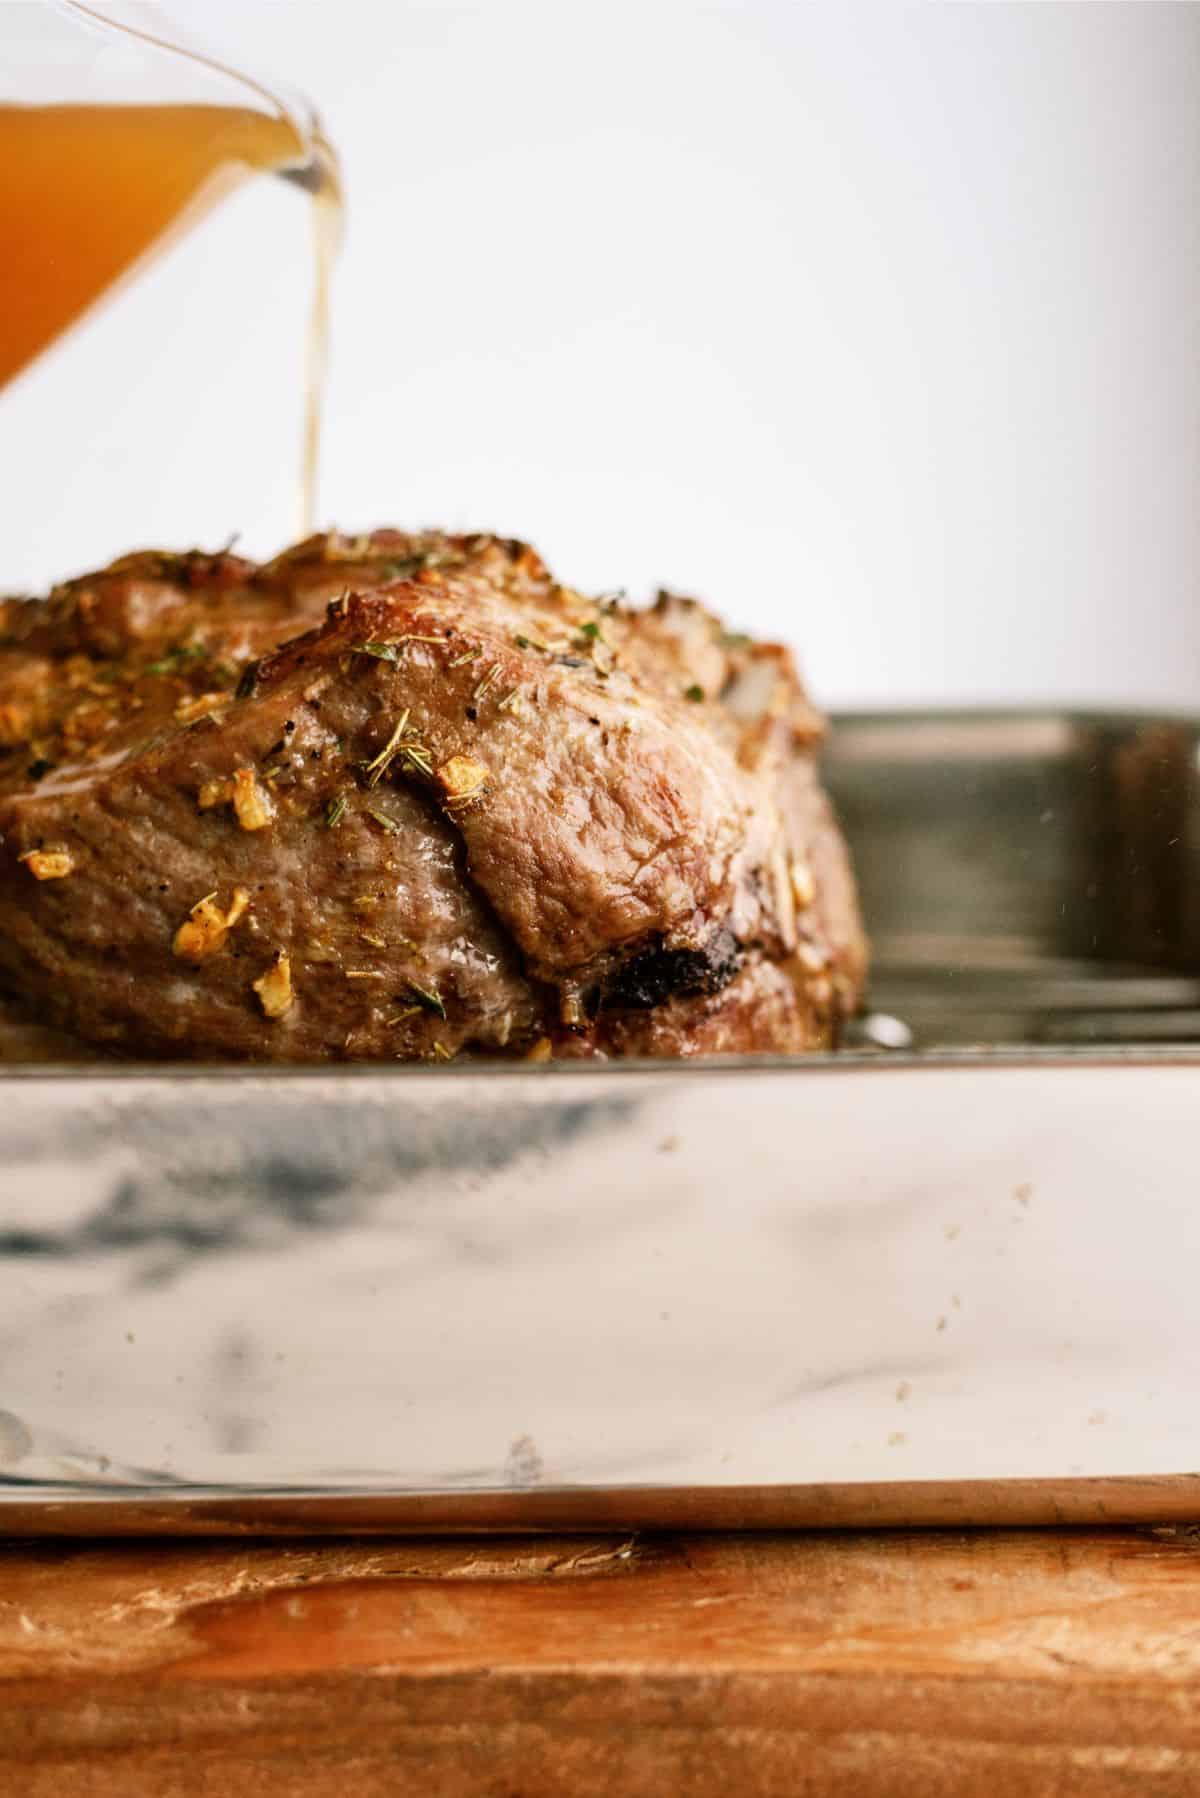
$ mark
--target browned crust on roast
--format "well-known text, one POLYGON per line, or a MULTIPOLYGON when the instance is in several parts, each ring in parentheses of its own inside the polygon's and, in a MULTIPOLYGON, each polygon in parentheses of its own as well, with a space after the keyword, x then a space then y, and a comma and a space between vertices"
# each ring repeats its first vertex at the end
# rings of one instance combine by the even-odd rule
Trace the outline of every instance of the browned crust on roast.
POLYGON ((701 606, 665 595, 647 613, 589 599, 554 582, 533 550, 509 539, 380 533, 314 539, 259 567, 231 555, 138 555, 58 590, 43 604, 6 604, 0 617, 0 977, 49 1021, 122 1053, 307 1060, 560 1052, 667 1056, 826 1047, 859 995, 866 959, 847 856, 815 772, 822 727, 783 648, 730 637, 701 606))

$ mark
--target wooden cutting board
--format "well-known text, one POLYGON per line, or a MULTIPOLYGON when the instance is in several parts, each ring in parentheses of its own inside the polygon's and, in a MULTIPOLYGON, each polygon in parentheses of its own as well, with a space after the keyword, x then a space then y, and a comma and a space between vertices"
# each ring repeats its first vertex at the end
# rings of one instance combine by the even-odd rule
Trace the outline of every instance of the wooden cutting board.
POLYGON ((372 1798, 400 1793, 498 1798, 853 1794, 855 1798, 1074 1798, 1080 1794, 1200 1795, 1200 1529, 1141 1530, 273 1543, 0 1545, 0 1792, 22 1798, 372 1798))

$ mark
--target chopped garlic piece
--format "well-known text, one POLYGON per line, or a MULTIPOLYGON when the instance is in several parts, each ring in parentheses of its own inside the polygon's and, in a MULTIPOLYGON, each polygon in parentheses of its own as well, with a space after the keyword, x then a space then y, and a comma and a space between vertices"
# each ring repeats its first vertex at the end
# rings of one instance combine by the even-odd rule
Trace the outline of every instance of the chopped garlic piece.
POLYGON ((334 946, 326 940, 317 939, 310 942, 303 947, 303 953, 306 960, 311 963, 322 965, 336 965, 340 960, 339 954, 334 946))
POLYGON ((271 1019, 279 1018, 289 1010, 295 997, 291 981, 290 958, 286 952, 280 951, 270 969, 252 984, 254 992, 258 995, 264 1014, 271 1019))
POLYGON ((224 947, 230 930, 237 924, 249 906, 250 896, 246 889, 238 888, 234 893, 228 910, 223 912, 215 902, 215 894, 209 894, 194 906, 189 917, 176 932, 173 947, 175 955, 197 963, 217 953, 224 947))
POLYGON ((198 794, 199 809, 205 810, 231 802, 240 828, 249 831, 263 829, 271 823, 275 815, 275 808, 270 796, 260 784, 253 767, 244 767, 236 770, 232 777, 216 778, 203 783, 198 794))
POLYGON ((792 891, 797 907, 802 910, 808 908, 814 901, 816 894, 816 883, 813 871, 809 863, 799 859, 794 859, 791 864, 790 872, 792 891))
POLYGON ((260 785, 252 768, 239 768, 234 775, 233 808, 239 824, 244 831, 260 830, 270 824, 274 816, 274 806, 269 796, 260 785))
POLYGON ((19 857, 20 861, 25 864, 39 881, 63 878, 71 874, 74 868, 73 858, 68 851, 56 851, 34 850, 19 857))
POLYGON ((435 776, 449 806, 466 806, 483 792, 490 778, 490 772, 487 767, 470 756, 454 755, 436 769, 435 776))
POLYGON ((33 726, 33 711, 30 705, 14 702, 0 703, 0 747, 15 747, 29 740, 33 726))
POLYGON ((201 694, 193 698, 185 698, 178 703, 174 714, 175 720, 180 723, 187 724, 194 722, 215 710, 228 706, 233 696, 227 692, 201 694))
POLYGON ((206 810, 232 801, 234 793, 233 781, 229 778, 216 778, 203 783, 198 792, 198 805, 200 810, 206 810))

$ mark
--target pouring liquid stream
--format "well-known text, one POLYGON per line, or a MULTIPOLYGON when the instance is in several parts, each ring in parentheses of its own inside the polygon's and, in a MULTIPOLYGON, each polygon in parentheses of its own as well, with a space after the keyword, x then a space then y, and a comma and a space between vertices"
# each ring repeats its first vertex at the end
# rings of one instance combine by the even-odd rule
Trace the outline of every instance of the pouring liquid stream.
POLYGON ((245 180, 257 173, 278 174, 307 191, 312 199, 315 250, 313 295, 308 338, 300 491, 301 531, 315 529, 321 423, 329 329, 328 285, 341 234, 343 203, 336 155, 320 135, 307 141, 287 118, 252 109, 210 105, 0 105, 0 388, 94 307, 245 180))

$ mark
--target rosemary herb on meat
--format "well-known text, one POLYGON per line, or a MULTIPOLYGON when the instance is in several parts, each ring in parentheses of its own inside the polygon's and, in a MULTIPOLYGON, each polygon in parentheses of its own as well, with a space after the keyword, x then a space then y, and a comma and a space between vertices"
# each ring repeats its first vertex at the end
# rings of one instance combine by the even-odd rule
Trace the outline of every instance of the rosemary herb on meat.
POLYGON ((145 666, 142 673, 153 675, 159 675, 177 673, 185 662, 202 657, 207 653, 204 645, 193 643, 185 643, 173 647, 166 651, 163 656, 145 666))
POLYGON ((414 769, 427 778, 431 778, 433 773, 433 763, 428 749, 416 739, 407 739, 399 747, 399 754, 402 766, 410 770, 414 769))
POLYGON ((422 986, 410 977, 405 984, 421 1008, 436 1015, 444 1020, 447 1014, 443 1000, 436 991, 422 986))
POLYGON ((472 697, 477 703, 481 701, 499 677, 502 665, 498 662, 494 662, 490 666, 474 690, 472 697))
POLYGON ((417 642, 441 646, 444 640, 437 636, 412 633, 407 633, 397 638, 384 642, 370 641, 354 646, 354 653, 362 654, 394 664, 398 664, 400 659, 399 652, 402 645, 409 642, 417 642))
POLYGON ((588 621, 578 627, 578 638, 576 646, 586 652, 586 659, 590 661, 598 678, 604 680, 609 679, 615 660, 615 653, 612 646, 603 635, 599 624, 594 621, 588 621), (605 658, 600 654, 605 651, 605 658))
POLYGON ((406 707, 400 717, 383 749, 365 768, 368 787, 376 786, 383 777, 399 748, 409 721, 410 709, 406 707))
POLYGON ((432 778, 433 764, 429 750, 416 736, 406 735, 410 711, 407 707, 396 725, 384 749, 365 768, 368 788, 377 786, 386 774, 393 761, 398 759, 403 770, 408 772, 417 771, 426 778, 432 778))

